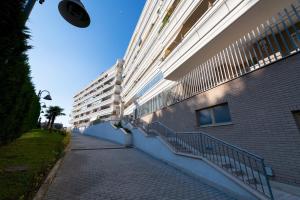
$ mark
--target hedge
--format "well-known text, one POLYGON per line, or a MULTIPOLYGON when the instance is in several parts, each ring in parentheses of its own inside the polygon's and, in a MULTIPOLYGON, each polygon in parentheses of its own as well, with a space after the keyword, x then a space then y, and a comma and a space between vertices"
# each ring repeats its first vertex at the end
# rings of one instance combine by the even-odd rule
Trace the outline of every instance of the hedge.
POLYGON ((30 67, 28 63, 27 50, 31 48, 27 43, 29 36, 28 30, 25 26, 23 12, 24 0, 9 0, 9 1, 0 1, 0 81, 0 144, 11 142, 25 132, 35 127, 36 127, 40 111, 40 106, 39 99, 35 93, 35 89, 30 76, 30 67))

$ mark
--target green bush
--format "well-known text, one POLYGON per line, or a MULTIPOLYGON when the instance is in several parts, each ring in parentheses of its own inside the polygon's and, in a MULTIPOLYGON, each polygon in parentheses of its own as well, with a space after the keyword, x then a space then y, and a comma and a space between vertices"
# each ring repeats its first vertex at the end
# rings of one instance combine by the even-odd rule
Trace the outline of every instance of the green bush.
POLYGON ((30 77, 30 67, 28 63, 28 58, 25 52, 31 47, 27 45, 27 40, 29 37, 28 31, 24 25, 24 18, 22 10, 25 2, 21 0, 14 0, 12 1, 1 1, 0 6, 0 74, 0 144, 6 143, 12 141, 18 137, 24 132, 35 127, 36 126, 40 111, 40 104, 30 77))

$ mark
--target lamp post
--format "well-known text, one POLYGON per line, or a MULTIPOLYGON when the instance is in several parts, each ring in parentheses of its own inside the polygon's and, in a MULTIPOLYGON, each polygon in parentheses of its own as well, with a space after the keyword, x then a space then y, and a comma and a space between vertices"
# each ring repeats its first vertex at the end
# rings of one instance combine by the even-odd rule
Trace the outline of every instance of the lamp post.
MULTIPOLYGON (((37 125, 38 128, 41 128, 41 118, 42 120, 41 115, 42 114, 45 112, 42 110, 41 109, 38 120, 37 125)), ((42 105, 42 107, 43 107, 43 106, 42 105)), ((45 108, 45 107, 44 106, 44 108, 45 108)))
MULTIPOLYGON (((80 28, 84 28, 88 27, 90 23, 90 19, 89 15, 84 6, 80 0, 63 0, 59 3, 58 7, 59 11, 63 18, 71 24, 75 26, 80 28)), ((34 6, 37 0, 27 0, 27 3, 24 8, 24 13, 26 21, 29 17, 34 6)), ((39 4, 43 4, 45 0, 39 0, 39 4)))
POLYGON ((46 104, 43 102, 41 102, 41 107, 43 108, 47 108, 46 104))
POLYGON ((47 92, 48 94, 47 95, 43 97, 43 99, 48 100, 52 100, 52 98, 49 91, 45 90, 39 90, 38 95, 39 99, 40 99, 43 92, 47 92))

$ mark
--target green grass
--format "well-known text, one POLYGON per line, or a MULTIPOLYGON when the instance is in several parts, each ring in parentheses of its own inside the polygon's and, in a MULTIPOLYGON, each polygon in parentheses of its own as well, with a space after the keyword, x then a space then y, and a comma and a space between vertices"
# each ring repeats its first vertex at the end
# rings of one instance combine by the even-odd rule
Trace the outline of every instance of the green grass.
POLYGON ((50 169, 61 156, 64 149, 68 143, 70 138, 69 134, 65 135, 58 133, 51 133, 41 130, 33 130, 25 134, 14 142, 0 147, 0 199, 3 200, 32 199, 32 198, 45 178, 50 169), (12 172, 7 172, 5 169, 21 166, 27 167, 27 170, 22 172, 18 171, 12 172))

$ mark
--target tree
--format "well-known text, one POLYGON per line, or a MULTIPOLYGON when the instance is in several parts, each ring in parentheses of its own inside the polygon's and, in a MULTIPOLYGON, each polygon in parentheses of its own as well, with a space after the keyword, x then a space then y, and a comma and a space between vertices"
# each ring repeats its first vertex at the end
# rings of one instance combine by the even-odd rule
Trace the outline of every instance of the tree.
POLYGON ((63 112, 64 109, 59 107, 60 106, 50 106, 46 112, 46 114, 48 117, 48 127, 50 130, 50 132, 53 128, 53 125, 57 116, 61 116, 66 114, 64 113, 63 112))
MULTIPOLYGON (((50 113, 47 113, 44 115, 48 121, 46 127, 49 127, 50 123, 51 117, 50 113)), ((45 111, 48 112, 48 111, 49 110, 45 111)))
POLYGON ((30 47, 27 42, 29 38, 28 30, 24 25, 25 20, 23 12, 24 4, 25 0, 15 0, 11 1, 0 1, 0 71, 0 145, 6 143, 11 142, 25 132, 35 127, 39 116, 40 108, 38 96, 35 93, 35 89, 30 76, 30 67, 28 63, 27 51, 30 47))

